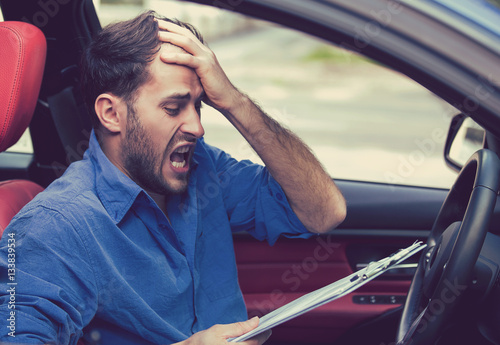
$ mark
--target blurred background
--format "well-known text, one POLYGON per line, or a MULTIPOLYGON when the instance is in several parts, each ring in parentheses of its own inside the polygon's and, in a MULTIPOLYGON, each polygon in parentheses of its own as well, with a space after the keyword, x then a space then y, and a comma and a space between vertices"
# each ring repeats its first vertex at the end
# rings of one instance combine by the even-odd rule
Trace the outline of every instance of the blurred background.
MULTIPOLYGON (((196 26, 203 35, 234 85, 246 93, 273 117, 299 135, 317 156, 333 178, 443 188, 449 188, 457 175, 444 164, 443 149, 450 120, 458 111, 410 79, 362 57, 302 33, 224 10, 176 0, 93 0, 102 26, 118 20, 129 19, 148 9, 152 9, 163 15, 180 19, 196 26)), ((223 116, 207 106, 202 109, 202 122, 205 128, 207 142, 224 150, 239 159, 250 159, 255 162, 261 161, 241 136, 223 116)), ((12 151, 30 151, 29 136, 25 136, 12 151)))

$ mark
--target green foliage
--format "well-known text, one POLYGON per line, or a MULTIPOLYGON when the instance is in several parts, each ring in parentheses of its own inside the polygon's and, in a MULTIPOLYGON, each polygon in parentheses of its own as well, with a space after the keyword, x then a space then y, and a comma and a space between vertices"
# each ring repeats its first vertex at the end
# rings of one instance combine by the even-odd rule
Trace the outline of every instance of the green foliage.
POLYGON ((349 51, 342 49, 333 47, 326 45, 322 45, 315 48, 303 57, 303 60, 307 62, 314 62, 337 63, 354 63, 365 62, 365 59, 349 51))

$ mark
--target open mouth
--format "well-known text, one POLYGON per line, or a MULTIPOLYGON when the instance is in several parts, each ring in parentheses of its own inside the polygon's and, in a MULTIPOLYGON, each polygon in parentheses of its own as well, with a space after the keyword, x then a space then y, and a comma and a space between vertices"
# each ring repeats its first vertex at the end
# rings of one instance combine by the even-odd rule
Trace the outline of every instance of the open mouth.
POLYGON ((188 145, 186 146, 182 146, 176 149, 170 156, 170 162, 173 167, 179 169, 185 168, 188 164, 190 153, 192 148, 193 147, 188 145))

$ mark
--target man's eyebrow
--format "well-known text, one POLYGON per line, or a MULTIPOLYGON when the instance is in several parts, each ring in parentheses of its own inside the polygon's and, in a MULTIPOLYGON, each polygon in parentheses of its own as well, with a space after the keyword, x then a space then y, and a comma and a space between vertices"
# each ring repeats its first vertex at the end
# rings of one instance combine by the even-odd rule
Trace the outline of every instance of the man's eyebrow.
MULTIPOLYGON (((166 103, 170 101, 188 100, 191 99, 191 95, 189 92, 184 94, 178 93, 174 93, 170 95, 163 98, 160 103, 166 103)), ((202 92, 199 97, 195 100, 197 102, 203 100, 203 99, 205 96, 205 92, 202 92)))
POLYGON ((192 97, 191 96, 189 92, 185 94, 178 93, 174 93, 170 95, 165 97, 162 99, 162 103, 174 100, 188 100, 192 97))

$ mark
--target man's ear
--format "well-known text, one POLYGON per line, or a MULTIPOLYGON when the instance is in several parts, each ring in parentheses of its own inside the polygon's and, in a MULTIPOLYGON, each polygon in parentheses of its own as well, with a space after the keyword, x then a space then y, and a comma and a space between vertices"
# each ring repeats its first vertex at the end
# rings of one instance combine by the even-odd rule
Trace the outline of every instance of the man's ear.
POLYGON ((124 131, 126 123, 127 108, 124 101, 121 98, 109 93, 105 93, 98 96, 95 102, 95 111, 103 127, 112 133, 118 133, 124 131))

